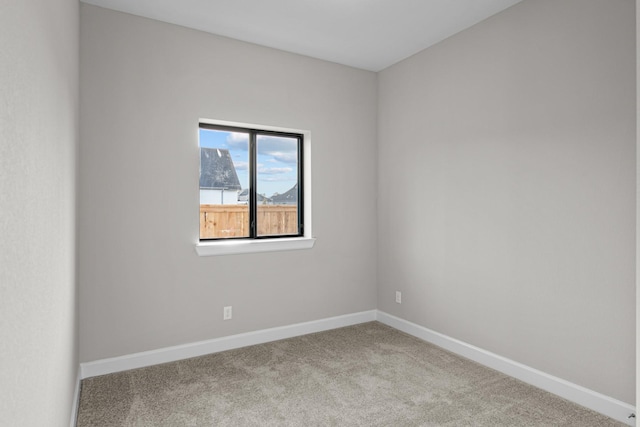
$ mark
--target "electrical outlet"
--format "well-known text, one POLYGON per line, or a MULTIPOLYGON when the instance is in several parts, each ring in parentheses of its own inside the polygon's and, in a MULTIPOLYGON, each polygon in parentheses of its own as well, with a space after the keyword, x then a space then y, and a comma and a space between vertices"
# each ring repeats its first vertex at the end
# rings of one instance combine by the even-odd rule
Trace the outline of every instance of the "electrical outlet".
POLYGON ((232 319, 232 306, 225 306, 223 309, 223 320, 228 320, 232 319))
POLYGON ((395 296, 395 301, 396 303, 401 304, 402 300, 402 296, 400 291, 396 291, 395 296))

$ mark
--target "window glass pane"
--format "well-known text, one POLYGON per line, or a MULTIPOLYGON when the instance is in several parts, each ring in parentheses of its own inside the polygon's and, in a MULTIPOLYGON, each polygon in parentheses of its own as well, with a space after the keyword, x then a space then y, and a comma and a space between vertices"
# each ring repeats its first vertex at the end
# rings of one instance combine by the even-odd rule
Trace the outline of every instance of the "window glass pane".
POLYGON ((199 128, 200 154, 200 239, 250 237, 248 196, 249 182, 249 133, 235 132, 199 128))
POLYGON ((299 192, 298 187, 298 149, 298 138, 258 134, 256 140, 257 162, 257 216, 257 236, 290 235, 295 235, 299 234, 298 223, 299 192))

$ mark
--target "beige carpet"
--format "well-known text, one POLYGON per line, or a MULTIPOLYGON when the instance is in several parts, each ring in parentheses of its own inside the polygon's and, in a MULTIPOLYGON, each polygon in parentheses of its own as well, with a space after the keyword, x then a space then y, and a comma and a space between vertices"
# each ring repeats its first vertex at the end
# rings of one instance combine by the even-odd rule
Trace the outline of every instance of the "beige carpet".
POLYGON ((376 322, 353 326, 171 363, 83 380, 77 426, 95 426, 526 426, 622 426, 622 424, 398 331, 376 322))

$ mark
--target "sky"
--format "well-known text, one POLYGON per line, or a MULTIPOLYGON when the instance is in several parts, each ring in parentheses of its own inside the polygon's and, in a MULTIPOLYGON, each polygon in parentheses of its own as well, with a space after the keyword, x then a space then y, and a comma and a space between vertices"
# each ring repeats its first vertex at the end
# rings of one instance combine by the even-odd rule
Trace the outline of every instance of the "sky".
MULTIPOLYGON (((257 193, 270 197, 275 193, 283 194, 297 183, 297 140, 293 138, 258 135, 257 140, 257 149, 258 153, 257 164, 257 193)), ((235 167, 242 188, 246 189, 249 185, 248 167, 249 163, 249 134, 199 128, 200 147, 228 149, 235 167)))

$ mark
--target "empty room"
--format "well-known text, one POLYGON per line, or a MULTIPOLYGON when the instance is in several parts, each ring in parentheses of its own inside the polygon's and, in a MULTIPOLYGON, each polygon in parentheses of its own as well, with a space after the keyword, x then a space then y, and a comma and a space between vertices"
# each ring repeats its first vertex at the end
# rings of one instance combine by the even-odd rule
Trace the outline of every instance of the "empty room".
POLYGON ((0 426, 259 426, 263 425, 456 426, 636 426, 637 126, 637 6, 635 0, 305 0, 249 1, 1 0, 0 13, 0 426))

